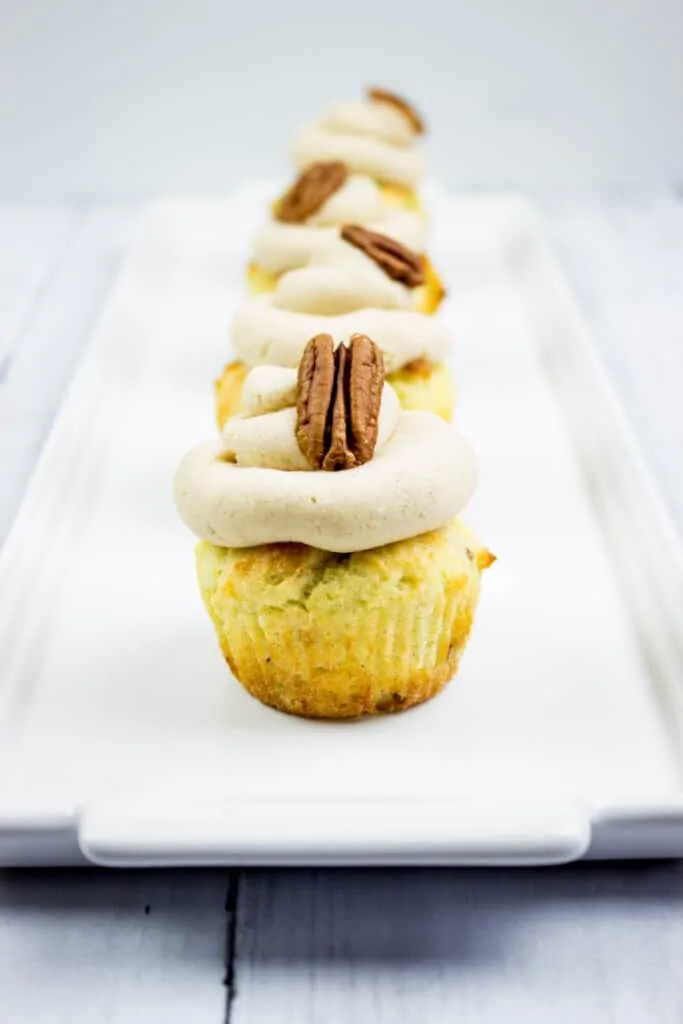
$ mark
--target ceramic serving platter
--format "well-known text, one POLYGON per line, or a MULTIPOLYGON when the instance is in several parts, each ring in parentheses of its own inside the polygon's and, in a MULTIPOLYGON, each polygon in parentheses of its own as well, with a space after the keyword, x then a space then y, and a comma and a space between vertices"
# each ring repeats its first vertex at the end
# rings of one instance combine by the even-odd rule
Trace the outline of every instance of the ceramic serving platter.
POLYGON ((192 539, 175 515, 171 499, 171 475, 185 448, 213 431, 211 381, 229 356, 225 324, 241 295, 249 235, 262 215, 269 188, 254 184, 221 201, 165 201, 151 206, 63 404, 0 562, 0 863, 96 863, 112 865, 249 864, 524 864, 561 862, 587 857, 683 856, 683 560, 679 544, 531 206, 515 199, 433 199, 436 261, 452 290, 444 315, 453 326, 459 421, 478 449, 482 481, 466 516, 499 559, 486 575, 475 631, 458 676, 438 699, 404 714, 349 723, 309 722, 281 715, 252 700, 228 674, 201 606, 194 577, 192 539))

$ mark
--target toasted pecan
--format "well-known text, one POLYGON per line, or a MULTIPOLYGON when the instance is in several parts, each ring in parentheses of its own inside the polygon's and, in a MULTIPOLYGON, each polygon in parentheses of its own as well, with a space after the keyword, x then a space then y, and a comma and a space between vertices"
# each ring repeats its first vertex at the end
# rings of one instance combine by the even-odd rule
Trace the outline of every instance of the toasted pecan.
POLYGON ((365 335, 353 334, 348 348, 342 343, 335 351, 332 337, 328 334, 320 334, 311 339, 306 347, 299 368, 298 377, 296 437, 299 447, 313 468, 331 471, 347 469, 364 464, 372 458, 377 441, 384 372, 383 360, 379 348, 365 335))
POLYGON ((407 118, 416 134, 424 134, 426 130, 426 124, 422 116, 412 103, 392 91, 383 88, 375 87, 371 87, 367 89, 367 95, 372 101, 386 103, 397 109, 407 118))
POLYGON ((346 224, 341 229, 341 237, 350 244, 362 250, 391 278, 404 284, 411 289, 426 284, 425 259, 393 238, 367 229, 358 225, 346 224))
POLYGON ((290 188, 275 205, 275 215, 278 220, 288 223, 301 223, 319 210, 327 199, 342 187, 348 176, 348 169, 342 161, 320 161, 312 164, 306 168, 290 188))

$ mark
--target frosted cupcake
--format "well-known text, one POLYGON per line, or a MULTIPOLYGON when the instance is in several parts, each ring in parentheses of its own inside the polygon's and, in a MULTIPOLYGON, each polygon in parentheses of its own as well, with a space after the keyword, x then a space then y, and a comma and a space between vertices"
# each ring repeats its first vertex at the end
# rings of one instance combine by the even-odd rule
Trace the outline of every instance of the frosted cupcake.
MULTIPOLYGON (((355 224, 386 235, 421 254, 425 252, 427 229, 423 218, 416 213, 392 208, 383 200, 380 188, 373 179, 365 175, 350 173, 344 162, 317 162, 306 168, 294 183, 273 205, 269 221, 256 235, 253 246, 253 256, 247 273, 250 290, 255 293, 273 290, 279 277, 285 272, 302 267, 319 256, 343 224, 355 224)), ((430 265, 426 263, 430 273, 434 275, 430 265)))
POLYGON ((436 318, 426 315, 436 309, 444 294, 440 281, 432 273, 421 256, 392 239, 356 226, 347 225, 321 249, 309 266, 282 274, 272 292, 249 298, 236 313, 231 326, 231 342, 238 358, 227 366, 215 386, 219 426, 239 409, 242 387, 250 368, 267 363, 296 368, 308 340, 316 334, 329 333, 336 339, 347 341, 353 333, 366 333, 381 347, 389 381, 399 394, 403 408, 430 411, 450 420, 454 399, 454 385, 444 359, 450 347, 449 331, 436 318))
POLYGON ((476 465, 470 445, 433 413, 401 412, 394 391, 384 383, 381 352, 367 337, 355 335, 348 349, 324 335, 311 339, 298 370, 260 366, 246 379, 244 413, 230 420, 221 438, 193 448, 180 465, 175 482, 176 504, 185 523, 200 539, 196 555, 200 588, 224 656, 236 678, 259 700, 280 710, 308 717, 344 718, 404 709, 433 697, 454 675, 468 639, 478 598, 481 573, 493 558, 457 518, 476 486, 476 465))
POLYGON ((388 90, 371 87, 363 101, 338 103, 298 133, 291 148, 295 166, 301 171, 317 161, 341 161, 353 172, 369 176, 377 182, 384 202, 398 208, 423 211, 417 190, 425 170, 424 155, 416 143, 426 130, 424 120, 411 102, 388 90))

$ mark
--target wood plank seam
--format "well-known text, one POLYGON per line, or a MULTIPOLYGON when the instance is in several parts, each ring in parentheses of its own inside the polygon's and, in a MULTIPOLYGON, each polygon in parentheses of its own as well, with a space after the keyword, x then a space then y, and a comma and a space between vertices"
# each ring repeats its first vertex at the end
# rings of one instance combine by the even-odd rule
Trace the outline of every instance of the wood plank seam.
POLYGON ((225 1024, 230 1024, 233 1008, 237 993, 236 981, 237 975, 237 928, 239 909, 240 886, 242 879, 242 872, 232 870, 229 874, 225 905, 227 919, 224 984, 226 988, 225 1024))

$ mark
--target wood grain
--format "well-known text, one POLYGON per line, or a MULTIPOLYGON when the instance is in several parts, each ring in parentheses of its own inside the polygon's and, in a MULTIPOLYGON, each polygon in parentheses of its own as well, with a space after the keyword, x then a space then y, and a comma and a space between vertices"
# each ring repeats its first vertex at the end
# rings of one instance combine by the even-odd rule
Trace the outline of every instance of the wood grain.
POLYGON ((110 873, 93 870, 0 873, 0 1020, 5 1024, 133 1024, 137 1022, 172 1024, 219 1024, 224 1018, 227 998, 224 963, 230 919, 226 906, 228 872, 110 873))
POLYGON ((683 1014, 683 865, 584 865, 570 869, 426 872, 296 872, 247 874, 240 896, 232 1024, 349 1024, 475 1024, 519 1021, 528 1024, 643 1024, 680 1024, 683 1014))

